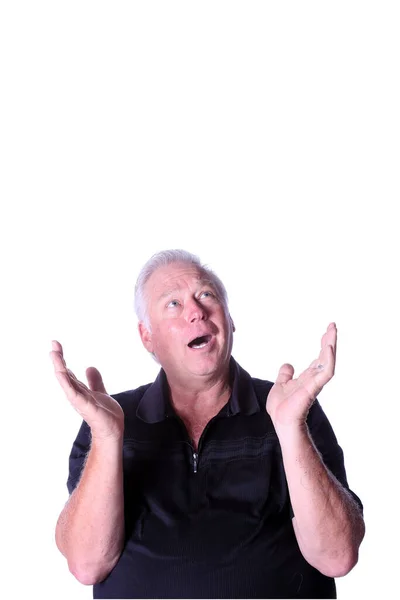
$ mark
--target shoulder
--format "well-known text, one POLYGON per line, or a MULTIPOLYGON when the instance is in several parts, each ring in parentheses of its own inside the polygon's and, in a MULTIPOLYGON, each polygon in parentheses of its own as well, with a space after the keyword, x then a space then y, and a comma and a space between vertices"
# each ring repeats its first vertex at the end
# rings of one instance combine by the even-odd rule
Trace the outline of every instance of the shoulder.
POLYGON ((148 383, 131 390, 129 390, 109 395, 116 400, 120 405, 124 411, 125 415, 129 415, 131 416, 136 414, 136 410, 143 396, 150 387, 151 387, 152 383, 148 383))
POLYGON ((231 375, 233 375, 233 386, 232 393, 243 410, 243 398, 246 398, 246 409, 254 411, 257 405, 265 407, 267 397, 274 383, 268 380, 253 376, 245 369, 232 357, 231 364, 231 375))
POLYGON ((255 390, 255 391, 259 391, 262 393, 268 393, 275 383, 268 380, 267 380, 251 377, 252 383, 255 390))
POLYGON ((274 383, 266 379, 257 378, 255 377, 251 377, 251 383, 258 400, 265 408, 265 403, 268 395, 272 387, 273 387, 274 383))

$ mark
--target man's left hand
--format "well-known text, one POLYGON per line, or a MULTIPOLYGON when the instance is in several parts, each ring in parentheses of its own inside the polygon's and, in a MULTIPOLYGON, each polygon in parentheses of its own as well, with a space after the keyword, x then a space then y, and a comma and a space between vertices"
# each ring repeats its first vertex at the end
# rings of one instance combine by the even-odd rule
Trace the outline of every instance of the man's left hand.
POLYGON ((318 359, 314 360, 310 365, 297 379, 293 379, 294 369, 291 364, 284 364, 280 369, 276 382, 269 392, 266 405, 266 409, 272 420, 275 427, 299 425, 304 426, 310 408, 323 387, 334 376, 336 357, 337 330, 335 323, 330 323, 321 341, 321 349, 318 359))

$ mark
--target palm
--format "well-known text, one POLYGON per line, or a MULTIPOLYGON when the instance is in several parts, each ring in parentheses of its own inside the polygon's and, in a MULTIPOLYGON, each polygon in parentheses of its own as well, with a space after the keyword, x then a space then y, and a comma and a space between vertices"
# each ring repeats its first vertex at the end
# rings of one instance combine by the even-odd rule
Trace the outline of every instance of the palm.
POLYGON ((89 387, 77 379, 71 370, 67 369, 63 354, 62 345, 58 342, 54 342, 54 350, 50 353, 52 358, 57 378, 67 397, 74 408, 89 425, 94 436, 103 438, 115 435, 118 436, 123 429, 124 419, 124 414, 122 409, 117 401, 108 395, 104 386, 100 372, 95 367, 91 367, 86 370, 89 387))
POLYGON ((331 322, 321 341, 321 349, 318 359, 314 360, 308 368, 297 378, 293 379, 294 370, 292 365, 284 364, 281 368, 276 382, 268 395, 266 408, 274 423, 278 425, 288 425, 296 423, 303 423, 307 417, 308 412, 315 399, 327 382, 333 377, 335 368, 337 331, 335 324, 331 322))
MULTIPOLYGON (((70 402, 85 421, 91 424, 91 428, 98 429, 102 427, 107 421, 112 427, 113 421, 119 421, 123 413, 121 407, 112 397, 105 393, 91 390, 84 384, 76 379, 76 382, 81 389, 70 396, 70 402)), ((73 376, 72 371, 69 376, 73 376)), ((92 374, 92 378, 97 376, 92 374)))

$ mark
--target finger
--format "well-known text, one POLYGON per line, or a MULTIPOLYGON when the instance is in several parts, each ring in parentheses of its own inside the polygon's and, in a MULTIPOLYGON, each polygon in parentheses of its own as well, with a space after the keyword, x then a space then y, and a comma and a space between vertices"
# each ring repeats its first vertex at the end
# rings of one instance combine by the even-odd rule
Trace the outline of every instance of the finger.
POLYGON ((60 384, 68 399, 73 403, 78 395, 87 396, 91 392, 83 383, 79 381, 71 370, 66 367, 66 364, 64 359, 58 351, 51 351, 51 355, 53 362, 55 373, 60 384))
POLYGON ((310 364, 308 368, 312 370, 317 368, 321 369, 326 361, 326 357, 324 352, 328 345, 332 346, 335 356, 336 354, 336 340, 337 332, 335 323, 331 322, 326 331, 323 335, 321 339, 321 347, 319 355, 317 359, 313 360, 310 364))
POLYGON ((86 369, 86 375, 88 382, 90 390, 94 391, 98 391, 107 394, 100 372, 94 367, 90 367, 86 369))
POLYGON ((53 351, 57 351, 61 353, 61 356, 63 356, 63 349, 61 343, 56 340, 52 340, 52 349, 53 351))
POLYGON ((66 368, 65 360, 63 356, 63 352, 62 345, 56 340, 52 340, 52 346, 53 350, 50 354, 54 352, 58 353, 66 369, 66 372, 69 377, 69 382, 78 393, 83 390, 84 390, 90 393, 90 391, 99 391, 107 394, 100 372, 94 367, 89 367, 86 371, 86 376, 88 380, 89 386, 88 388, 83 382, 79 381, 72 371, 66 368))
POLYGON ((311 374, 321 386, 325 385, 334 375, 336 359, 333 346, 327 345, 321 350, 319 358, 313 361, 307 371, 311 373, 311 374))
POLYGON ((277 379, 276 378, 276 383, 286 383, 293 378, 294 373, 294 369, 292 365, 287 363, 284 363, 280 368, 277 379))
MULTIPOLYGON (((326 333, 323 336, 321 342, 321 348, 320 352, 317 365, 321 363, 325 364, 327 360, 327 356, 326 352, 328 347, 331 347, 333 354, 335 364, 336 358, 336 350, 337 332, 335 324, 331 323, 328 328, 326 333)), ((314 364, 309 366, 315 366, 314 364)), ((334 367, 333 370, 334 373, 334 367)))
MULTIPOLYGON (((87 386, 82 382, 78 380, 78 379, 72 371, 66 367, 66 363, 63 354, 63 349, 61 344, 56 340, 52 340, 52 346, 53 350, 50 353, 51 358, 52 356, 54 367, 55 365, 56 374, 59 370, 59 363, 55 357, 58 356, 61 363, 64 367, 67 374, 71 380, 71 384, 76 384, 77 391, 81 391, 80 390, 82 386, 86 391, 90 392, 87 386)), ((61 373, 63 370, 61 368, 61 373)))
POLYGON ((90 394, 90 389, 84 383, 80 381, 70 369, 67 369, 67 373, 68 373, 71 379, 71 383, 75 386, 78 391, 84 390, 90 394))
POLYGON ((333 346, 329 344, 323 350, 321 357, 325 372, 329 378, 333 377, 335 370, 336 360, 335 351, 333 346))
POLYGON ((333 349, 334 354, 336 357, 337 339, 337 328, 335 323, 331 323, 330 325, 330 329, 328 329, 328 333, 329 333, 331 337, 329 337, 327 341, 327 345, 331 345, 333 349))
POLYGON ((321 360, 321 355, 322 351, 321 350, 319 358, 316 359, 311 362, 308 368, 308 370, 312 370, 317 368, 321 368, 322 367, 321 360))
POLYGON ((336 355, 337 333, 337 331, 336 324, 332 322, 329 325, 326 332, 323 336, 321 342, 321 350, 325 347, 329 345, 333 347, 334 354, 336 355))
POLYGON ((58 380, 62 388, 68 399, 72 402, 75 400, 78 395, 82 393, 82 391, 80 388, 76 379, 70 371, 62 366, 60 367, 55 366, 55 373, 58 380))

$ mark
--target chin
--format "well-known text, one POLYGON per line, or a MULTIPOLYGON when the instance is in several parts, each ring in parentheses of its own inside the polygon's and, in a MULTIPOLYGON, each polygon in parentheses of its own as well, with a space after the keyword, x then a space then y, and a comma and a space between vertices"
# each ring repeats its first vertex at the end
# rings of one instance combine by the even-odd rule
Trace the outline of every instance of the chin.
POLYGON ((186 363, 188 370, 194 374, 207 376, 212 374, 220 370, 222 366, 222 362, 220 358, 213 356, 204 356, 199 358, 196 360, 191 360, 186 363))
POLYGON ((203 376, 209 375, 213 373, 217 370, 215 365, 211 365, 207 366, 206 365, 200 366, 199 364, 199 366, 191 368, 190 370, 193 374, 200 375, 205 375, 203 376))

